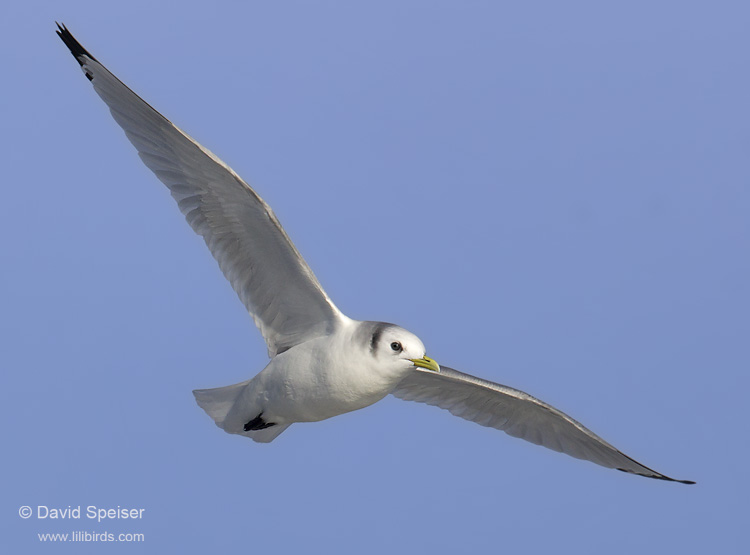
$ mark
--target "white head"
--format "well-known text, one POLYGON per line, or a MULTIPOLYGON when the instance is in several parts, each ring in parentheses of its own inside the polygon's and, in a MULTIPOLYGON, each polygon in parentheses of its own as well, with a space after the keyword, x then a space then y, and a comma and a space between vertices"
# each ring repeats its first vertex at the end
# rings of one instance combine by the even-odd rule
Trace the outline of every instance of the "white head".
POLYGON ((367 343, 366 347, 376 360, 379 367, 391 367, 394 373, 404 376, 418 368, 439 373, 440 367, 434 360, 426 356, 424 344, 416 335, 396 325, 380 322, 365 322, 363 328, 363 342, 367 343))

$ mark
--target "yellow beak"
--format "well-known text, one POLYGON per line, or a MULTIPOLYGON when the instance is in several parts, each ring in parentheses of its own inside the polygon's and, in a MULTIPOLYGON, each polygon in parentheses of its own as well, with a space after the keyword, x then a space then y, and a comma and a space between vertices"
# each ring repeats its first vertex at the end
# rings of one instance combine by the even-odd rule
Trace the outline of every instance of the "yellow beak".
POLYGON ((439 373, 440 371, 440 367, 436 361, 426 356, 422 357, 424 358, 418 359, 409 359, 415 366, 439 373))

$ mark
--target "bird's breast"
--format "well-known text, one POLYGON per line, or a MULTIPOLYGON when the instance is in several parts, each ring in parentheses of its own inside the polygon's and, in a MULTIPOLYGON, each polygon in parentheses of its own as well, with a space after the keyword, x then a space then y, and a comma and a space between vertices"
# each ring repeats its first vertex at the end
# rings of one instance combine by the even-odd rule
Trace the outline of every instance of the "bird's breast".
POLYGON ((348 356, 345 350, 326 349, 321 346, 304 344, 293 348, 275 357, 259 376, 259 392, 265 405, 264 413, 286 422, 317 421, 369 406, 386 396, 395 385, 387 377, 380 375, 354 356, 348 356))

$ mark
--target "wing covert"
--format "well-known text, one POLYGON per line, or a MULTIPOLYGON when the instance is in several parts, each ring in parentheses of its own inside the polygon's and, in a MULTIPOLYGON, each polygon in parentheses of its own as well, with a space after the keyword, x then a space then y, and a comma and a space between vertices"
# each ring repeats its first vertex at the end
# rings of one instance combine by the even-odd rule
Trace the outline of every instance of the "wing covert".
POLYGON ((81 66, 97 93, 108 106, 114 119, 123 129, 144 163, 169 189, 180 210, 194 231, 202 236, 215 259, 264 336, 270 357, 308 339, 332 332, 344 317, 326 294, 315 276, 285 232, 271 209, 250 186, 217 157, 178 128, 127 87, 92 56, 64 26, 59 26, 58 34, 81 66))
POLYGON ((472 376, 441 365, 441 373, 417 370, 402 381, 391 394, 401 399, 425 403, 447 410, 456 416, 506 432, 510 435, 580 459, 591 461, 602 466, 652 478, 689 483, 695 482, 672 479, 641 464, 624 454, 573 419, 557 409, 521 391, 472 376))

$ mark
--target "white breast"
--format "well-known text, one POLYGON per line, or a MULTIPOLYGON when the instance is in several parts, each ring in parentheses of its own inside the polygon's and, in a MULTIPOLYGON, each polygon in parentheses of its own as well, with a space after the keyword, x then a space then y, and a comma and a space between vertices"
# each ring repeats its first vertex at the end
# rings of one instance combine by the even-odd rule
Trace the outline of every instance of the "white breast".
POLYGON ((378 365, 367 347, 357 340, 354 333, 357 322, 333 335, 314 339, 296 346, 276 356, 263 371, 250 382, 242 397, 242 404, 256 413, 247 415, 251 418, 262 412, 264 420, 280 424, 309 421, 317 421, 369 406, 389 394, 404 376, 400 374, 395 375, 388 369, 378 365))

